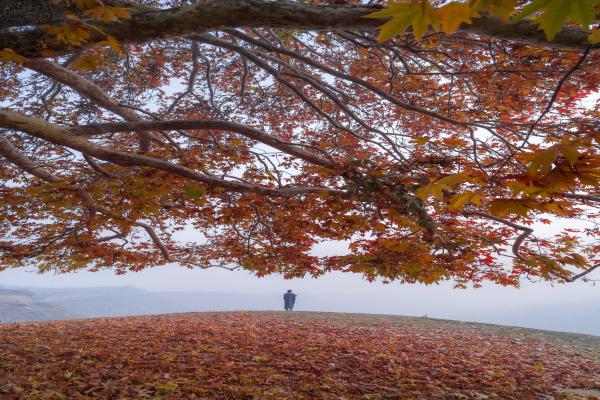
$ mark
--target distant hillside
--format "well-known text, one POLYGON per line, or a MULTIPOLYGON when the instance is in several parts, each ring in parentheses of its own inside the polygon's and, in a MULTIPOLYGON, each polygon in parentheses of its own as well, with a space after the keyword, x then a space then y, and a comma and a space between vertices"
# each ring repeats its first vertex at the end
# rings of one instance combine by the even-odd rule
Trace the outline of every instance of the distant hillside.
POLYGON ((32 297, 30 292, 20 290, 16 290, 0 289, 0 303, 5 304, 10 304, 29 305, 33 303, 32 297))
POLYGON ((38 301, 57 305, 81 316, 90 317, 142 315, 179 312, 205 311, 248 310, 264 310, 279 308, 282 303, 281 294, 268 294, 264 295, 209 292, 154 292, 131 287, 92 287, 88 288, 33 288, 29 289, 33 294, 34 299, 38 301))
MULTIPOLYGON (((297 310, 308 311, 352 312, 419 316, 427 314, 431 317, 455 320, 527 327, 531 328, 600 335, 600 297, 596 297, 569 303, 559 302, 560 298, 548 299, 547 305, 534 305, 481 307, 475 300, 471 306, 463 304, 454 307, 448 306, 440 307, 439 302, 412 302, 401 299, 388 297, 384 294, 340 293, 324 293, 320 294, 300 293, 296 304, 297 310)), ((50 288, 28 287, 23 289, 30 293, 34 302, 54 305, 70 314, 82 317, 125 316, 202 311, 228 311, 245 310, 249 311, 280 310, 283 306, 281 293, 248 294, 240 293, 204 292, 150 291, 133 287, 84 287, 50 288)), ((44 319, 56 319, 55 314, 44 319)), ((35 319, 41 319, 39 314, 35 319)))
POLYGON ((11 366, 0 374, 0 398, 20 400, 51 398, 78 399, 199 399, 322 400, 403 400, 600 400, 600 364, 593 353, 600 348, 600 337, 556 333, 489 325, 381 315, 290 312, 213 312, 62 321, 14 326, 0 324, 0 365, 11 366))
POLYGON ((57 305, 34 301, 31 293, 26 291, 18 290, 0 289, 0 322, 18 322, 33 321, 56 320, 72 318, 77 314, 72 313, 57 305))

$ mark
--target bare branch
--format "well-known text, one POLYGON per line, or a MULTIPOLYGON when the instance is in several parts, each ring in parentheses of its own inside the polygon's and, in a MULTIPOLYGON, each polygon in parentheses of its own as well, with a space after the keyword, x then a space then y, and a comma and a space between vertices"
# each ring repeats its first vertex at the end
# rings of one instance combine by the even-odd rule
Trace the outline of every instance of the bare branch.
POLYGON ((467 216, 474 215, 478 216, 498 222, 511 227, 518 230, 522 231, 513 244, 512 249, 513 254, 520 260, 526 260, 524 256, 520 252, 520 248, 524 241, 534 230, 526 226, 520 225, 510 221, 493 215, 485 212, 477 211, 466 211, 462 213, 467 216))

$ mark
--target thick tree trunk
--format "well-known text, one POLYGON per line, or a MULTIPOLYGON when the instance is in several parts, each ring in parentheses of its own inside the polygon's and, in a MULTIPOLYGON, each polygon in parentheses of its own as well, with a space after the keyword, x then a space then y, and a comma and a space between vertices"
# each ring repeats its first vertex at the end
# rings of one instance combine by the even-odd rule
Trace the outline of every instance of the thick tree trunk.
POLYGON ((65 8, 63 4, 58 5, 52 4, 51 0, 2 0, 0 3, 0 29, 12 27, 19 27, 31 25, 37 25, 47 23, 52 23, 63 19, 65 8))
MULTIPOLYGON (((77 14, 81 12, 77 7, 73 6, 66 7, 64 2, 55 4, 50 0, 0 0, 0 30, 13 27, 22 27, 36 25, 57 23, 65 19, 64 16, 67 9, 71 12, 77 14)), ((128 0, 104 0, 103 4, 121 7, 128 7, 138 9, 149 9, 146 7, 136 6, 135 2, 128 0)))
MULTIPOLYGON (((377 9, 375 7, 334 5, 320 5, 261 0, 213 0, 194 5, 177 8, 136 13, 131 20, 102 26, 102 30, 123 43, 141 43, 151 40, 187 36, 195 33, 233 28, 259 27, 284 28, 306 30, 371 30, 382 24, 382 20, 363 18, 377 9)), ((586 31, 575 29, 562 29, 551 43, 547 41, 543 33, 526 20, 513 25, 507 25, 497 18, 484 16, 474 20, 473 24, 461 26, 460 31, 468 32, 521 42, 559 48, 582 49, 589 47, 586 31)), ((41 57, 42 43, 47 34, 44 30, 36 29, 31 31, 6 33, 0 34, 0 48, 10 48, 27 57, 41 57)), ((59 54, 64 54, 74 51, 72 47, 63 43, 47 43, 47 49, 59 54)), ((93 32, 89 43, 104 40, 106 36, 93 32)))

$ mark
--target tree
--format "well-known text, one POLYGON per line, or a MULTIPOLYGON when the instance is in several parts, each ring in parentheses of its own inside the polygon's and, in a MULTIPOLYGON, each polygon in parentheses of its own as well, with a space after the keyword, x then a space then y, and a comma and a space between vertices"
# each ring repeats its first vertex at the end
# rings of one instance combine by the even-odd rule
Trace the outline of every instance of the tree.
POLYGON ((41 2, 19 1, 19 8, 0 7, 1 88, 0 130, 0 268, 36 265, 40 271, 114 268, 117 274, 172 262, 191 267, 245 268, 263 276, 277 271, 289 277, 344 271, 364 274, 366 278, 430 283, 451 279, 459 286, 487 281, 516 286, 523 277, 567 283, 586 276, 600 265, 600 229, 598 225, 600 166, 598 35, 593 23, 599 2, 554 0, 517 5, 510 0, 443 3, 353 4, 251 0, 210 1, 167 8, 163 2, 88 0, 41 2), (317 258, 310 252, 316 242, 338 240, 349 242, 349 253, 317 258), (181 239, 181 230, 196 232, 193 243, 181 239), (544 229, 554 223, 568 227, 544 229))

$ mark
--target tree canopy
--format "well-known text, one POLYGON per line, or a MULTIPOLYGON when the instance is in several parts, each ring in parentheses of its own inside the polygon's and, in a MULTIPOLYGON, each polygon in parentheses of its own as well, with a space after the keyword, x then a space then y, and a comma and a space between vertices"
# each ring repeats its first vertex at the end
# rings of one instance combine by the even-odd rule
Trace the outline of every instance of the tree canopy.
POLYGON ((486 281, 517 286, 522 278, 563 282, 584 278, 600 265, 600 140, 598 0, 474 0, 466 2, 416 0, 412 2, 217 0, 188 5, 183 1, 71 0, 2 2, 0 16, 0 269, 34 265, 41 271, 97 270, 111 268, 118 274, 173 262, 192 268, 244 268, 261 276, 276 272, 293 277, 339 271, 360 273, 371 279, 430 283, 452 279, 458 286, 486 281), (344 241, 349 251, 327 256, 314 255, 313 246, 324 241, 344 241))

